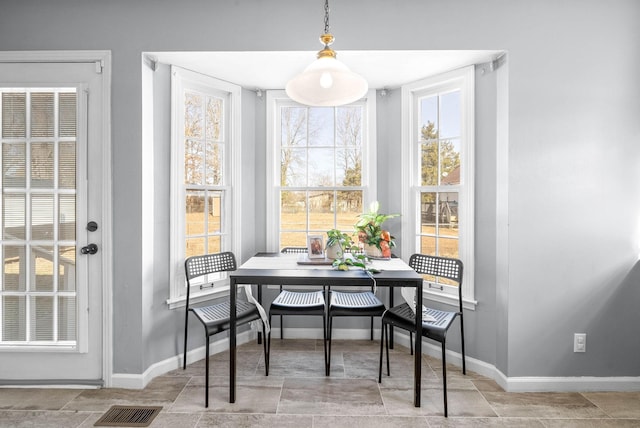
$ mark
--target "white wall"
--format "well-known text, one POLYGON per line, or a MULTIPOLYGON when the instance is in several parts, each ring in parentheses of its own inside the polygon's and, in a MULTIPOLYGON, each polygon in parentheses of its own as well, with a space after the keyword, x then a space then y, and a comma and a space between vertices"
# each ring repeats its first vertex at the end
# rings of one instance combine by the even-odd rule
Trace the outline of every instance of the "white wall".
MULTIPOLYGON (((331 26, 342 49, 503 49, 509 51, 507 97, 508 145, 496 146, 496 158, 505 160, 493 171, 485 165, 495 160, 488 152, 478 159, 478 180, 486 183, 496 179, 496 188, 508 191, 487 196, 478 209, 490 218, 495 197, 496 219, 475 225, 484 246, 478 248, 477 268, 487 273, 477 285, 482 292, 481 308, 495 308, 476 324, 472 353, 486 359, 508 376, 640 376, 640 343, 638 338, 640 287, 638 260, 640 252, 640 120, 640 3, 634 0, 537 1, 533 2, 506 0, 403 1, 355 0, 332 4, 331 26), (573 332, 587 332, 587 353, 572 353, 573 332), (499 172, 507 171, 505 184, 499 172)), ((115 372, 142 374, 151 364, 179 353, 180 315, 166 311, 161 304, 169 289, 165 280, 166 248, 155 248, 155 281, 150 283, 140 267, 146 251, 142 231, 143 216, 141 167, 143 163, 141 52, 171 50, 314 50, 322 27, 322 5, 300 0, 240 1, 184 0, 180 2, 149 0, 73 1, 4 0, 0 17, 0 50, 39 50, 110 49, 113 54, 113 137, 115 372), (143 319, 141 312, 157 318, 143 319)), ((256 165, 262 149, 260 136, 255 134, 256 165)), ((158 168, 167 147, 155 153, 154 165, 158 168)), ((255 210, 261 210, 260 189, 255 188, 255 210)), ((156 244, 167 236, 156 224, 156 244)), ((165 196, 156 194, 156 216, 165 196)), ((256 119, 263 108, 255 101, 256 119)), ((169 171, 155 170, 158 178, 169 171)))

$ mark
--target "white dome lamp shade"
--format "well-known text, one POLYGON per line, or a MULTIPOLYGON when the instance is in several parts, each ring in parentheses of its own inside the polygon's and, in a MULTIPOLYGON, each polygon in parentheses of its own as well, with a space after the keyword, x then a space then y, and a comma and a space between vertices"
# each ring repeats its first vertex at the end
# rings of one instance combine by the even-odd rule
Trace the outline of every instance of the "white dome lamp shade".
POLYGON ((324 44, 324 48, 318 52, 316 61, 312 63, 301 73, 296 76, 287 83, 285 90, 288 96, 295 101, 305 105, 314 106, 338 106, 351 103, 363 97, 368 90, 368 83, 363 77, 349 70, 347 66, 336 59, 336 52, 329 47, 334 41, 333 35, 329 33, 328 20, 328 0, 325 3, 325 33, 320 37, 320 41, 324 44))

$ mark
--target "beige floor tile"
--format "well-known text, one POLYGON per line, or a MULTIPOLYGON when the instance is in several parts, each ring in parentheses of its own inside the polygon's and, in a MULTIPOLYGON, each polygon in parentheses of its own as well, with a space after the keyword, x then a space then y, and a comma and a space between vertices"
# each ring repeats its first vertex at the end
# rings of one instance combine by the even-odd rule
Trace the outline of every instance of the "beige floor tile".
POLYGON ((313 427, 313 420, 312 416, 304 415, 280 415, 258 414, 204 414, 198 424, 196 428, 236 428, 240 427, 245 428, 309 428, 313 427))
POLYGON ((495 392, 481 392, 499 416, 506 417, 529 417, 552 418, 600 418, 608 416, 603 411, 579 393, 517 393, 495 392))
POLYGON ((467 417, 451 417, 447 418, 441 417, 427 417, 429 428, 494 428, 544 428, 543 424, 536 418, 489 418, 467 417))
POLYGON ((615 418, 631 418, 640 419, 640 392, 591 392, 581 394, 601 409, 609 416, 615 418))
POLYGON ((198 424, 202 417, 202 415, 198 413, 169 413, 162 411, 152 422, 150 426, 152 428, 195 428, 198 424))
POLYGON ((5 410, 0 410, 0 428, 70 428, 80 426, 92 414, 87 412, 46 411, 27 411, 5 410))
MULTIPOLYGON (((346 352, 342 353, 344 368, 344 377, 349 378, 376 379, 378 378, 379 357, 378 353, 346 352)), ((402 370, 403 373, 406 370, 402 370)))
POLYGON ((425 417, 384 416, 313 416, 313 427, 316 428, 404 428, 422 428, 427 427, 425 417))
POLYGON ((549 428, 635 428, 640 427, 640 419, 540 419, 540 420, 544 427, 549 428))
POLYGON ((272 376, 238 377, 236 383, 236 403, 229 403, 229 377, 214 377, 210 378, 209 395, 209 407, 205 409, 204 377, 193 377, 167 411, 173 412, 215 412, 238 413, 276 413, 284 379, 272 376))
MULTIPOLYGON (((413 383, 400 387, 382 386, 380 390, 388 413, 394 415, 419 415, 442 416, 444 412, 444 403, 442 386, 439 380, 422 382, 421 399, 421 407, 415 407, 413 403, 413 383)), ((477 390, 469 388, 459 389, 448 387, 448 412, 449 416, 497 417, 496 413, 477 390)))
POLYGON ((277 337, 272 335, 271 344, 271 351, 288 351, 323 352, 323 340, 307 339, 287 339, 285 334, 285 339, 279 339, 279 333, 277 333, 277 337))
MULTIPOLYGON (((270 353, 270 359, 269 376, 306 377, 325 377, 325 363, 323 351, 292 351, 272 350, 270 353)), ((264 373, 264 360, 259 365, 258 373, 264 373)))
MULTIPOLYGON (((236 372, 238 376, 251 376, 264 374, 264 367, 263 352, 249 351, 245 349, 239 349, 236 355, 236 372)), ((210 376, 220 376, 229 373, 230 366, 229 365, 230 357, 229 352, 223 352, 210 356, 210 376)), ((204 359, 195 363, 202 370, 195 375, 200 376, 204 375, 206 367, 204 359)))
MULTIPOLYGON (((385 353, 383 360, 383 379, 402 378, 408 378, 413 379, 414 373, 414 356, 409 353, 407 349, 406 352, 397 350, 390 353, 389 359, 390 361, 390 370, 391 376, 387 376, 387 358, 385 353)), ((424 359, 422 359, 422 380, 437 380, 437 376, 428 362, 424 359)), ((376 357, 376 369, 379 361, 379 353, 376 357)))
MULTIPOLYGON (((388 377, 386 376, 386 372, 383 371, 382 381, 380 385, 381 388, 395 388, 406 389, 411 388, 411 392, 413 392, 414 379, 412 374, 399 377, 394 375, 392 370, 392 376, 388 377)), ((473 380, 468 378, 459 378, 454 380, 447 379, 447 386, 448 390, 457 389, 478 391, 473 380)), ((423 374, 421 380, 422 388, 436 389, 443 390, 443 384, 442 380, 430 374, 430 370, 423 370, 423 374)))
POLYGON ((141 390, 114 388, 109 388, 93 390, 85 390, 63 408, 63 410, 94 411, 92 412, 106 411, 113 405, 149 405, 166 407, 170 406, 183 389, 189 380, 188 378, 166 376, 162 376, 153 380, 145 389, 141 390))
POLYGON ((80 389, 52 389, 30 388, 0 388, 0 409, 25 410, 57 410, 61 409, 69 402, 74 399, 84 391, 80 389))
POLYGON ((475 379, 471 381, 476 387, 479 391, 488 392, 504 392, 504 389, 493 380, 481 380, 475 379))
POLYGON ((332 346, 332 352, 355 352, 372 353, 379 354, 380 346, 379 338, 375 338, 375 341, 367 340, 354 340, 332 339, 331 348, 332 346))
POLYGON ((278 411, 279 414, 296 414, 380 415, 386 414, 376 381, 372 379, 341 379, 330 377, 332 378, 285 378, 278 411))

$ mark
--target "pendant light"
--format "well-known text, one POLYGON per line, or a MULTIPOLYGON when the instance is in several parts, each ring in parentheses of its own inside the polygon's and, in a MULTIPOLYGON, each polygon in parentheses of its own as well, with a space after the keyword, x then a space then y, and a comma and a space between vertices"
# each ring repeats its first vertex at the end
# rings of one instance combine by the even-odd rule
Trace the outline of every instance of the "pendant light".
POLYGON ((301 73, 296 76, 287 83, 285 90, 288 96, 295 101, 310 106, 338 106, 351 103, 363 97, 368 89, 368 83, 363 77, 350 71, 346 65, 336 59, 337 54, 330 46, 334 40, 329 27, 329 9, 328 0, 325 0, 325 23, 324 34, 320 36, 320 41, 325 47, 317 53, 317 59, 312 63, 301 73))

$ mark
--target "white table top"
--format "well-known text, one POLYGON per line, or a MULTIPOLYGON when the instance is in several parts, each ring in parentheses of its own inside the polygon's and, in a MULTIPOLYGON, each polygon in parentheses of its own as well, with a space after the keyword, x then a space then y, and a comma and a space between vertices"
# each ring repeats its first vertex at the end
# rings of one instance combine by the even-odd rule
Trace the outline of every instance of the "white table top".
MULTIPOLYGON (((282 269, 286 270, 317 269, 328 270, 335 269, 329 264, 299 264, 298 260, 309 262, 306 258, 306 254, 279 254, 276 256, 254 256, 239 267, 242 269, 282 269)), ((388 270, 412 270, 401 258, 393 258, 388 260, 371 260, 371 267, 381 271, 388 270)), ((349 268, 353 270, 362 269, 358 267, 349 268)))

